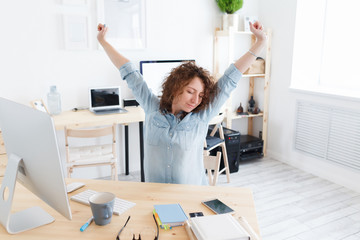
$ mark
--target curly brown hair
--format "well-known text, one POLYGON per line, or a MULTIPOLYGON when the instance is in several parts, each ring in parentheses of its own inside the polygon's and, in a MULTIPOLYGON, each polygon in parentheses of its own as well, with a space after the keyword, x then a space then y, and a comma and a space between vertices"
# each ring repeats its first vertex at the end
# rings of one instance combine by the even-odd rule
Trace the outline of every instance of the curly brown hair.
POLYGON ((216 96, 217 92, 217 86, 213 78, 208 71, 198 66, 193 62, 189 61, 173 69, 165 80, 162 85, 162 95, 160 101, 160 111, 166 110, 170 112, 172 111, 172 104, 174 99, 178 96, 183 93, 185 87, 196 77, 200 78, 204 85, 204 92, 201 103, 191 112, 198 112, 207 108, 216 96))

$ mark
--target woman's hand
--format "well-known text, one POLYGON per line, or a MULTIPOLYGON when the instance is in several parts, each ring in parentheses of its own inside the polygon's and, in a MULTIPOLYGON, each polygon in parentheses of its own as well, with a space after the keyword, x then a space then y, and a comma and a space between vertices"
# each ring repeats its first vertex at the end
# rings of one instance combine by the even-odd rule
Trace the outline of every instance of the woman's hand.
POLYGON ((249 22, 250 26, 250 31, 255 35, 257 40, 259 41, 266 40, 266 35, 264 31, 263 32, 263 27, 261 23, 257 21, 254 23, 249 22))
POLYGON ((120 54, 111 44, 106 41, 105 37, 108 29, 105 24, 100 24, 102 23, 98 24, 98 33, 97 38, 99 42, 104 49, 107 54, 112 62, 116 67, 118 69, 120 69, 121 66, 128 62, 129 62, 129 60, 120 54))
POLYGON ((256 38, 256 41, 247 53, 246 53, 235 62, 235 65, 238 70, 243 73, 255 62, 256 58, 256 56, 259 56, 263 48, 265 47, 266 43, 266 37, 267 39, 265 32, 263 31, 263 27, 261 23, 260 22, 257 22, 253 23, 249 23, 251 32, 253 33, 256 38))
POLYGON ((105 41, 106 43, 106 41, 105 37, 108 29, 105 24, 103 24, 99 23, 97 29, 98 27, 98 33, 97 38, 100 44, 103 44, 105 41))

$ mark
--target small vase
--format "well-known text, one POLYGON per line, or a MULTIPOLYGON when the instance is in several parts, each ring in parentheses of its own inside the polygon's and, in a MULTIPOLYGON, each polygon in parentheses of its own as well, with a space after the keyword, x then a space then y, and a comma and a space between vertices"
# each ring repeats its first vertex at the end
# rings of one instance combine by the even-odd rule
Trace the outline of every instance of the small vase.
POLYGON ((237 14, 224 14, 222 20, 223 30, 229 30, 230 27, 233 27, 235 31, 238 31, 239 19, 239 15, 237 14))
POLYGON ((253 96, 251 96, 251 97, 248 103, 249 103, 248 112, 253 113, 255 109, 255 99, 254 101, 253 96))
POLYGON ((243 113, 243 108, 240 102, 240 106, 237 108, 237 112, 238 114, 243 113))
POLYGON ((255 107, 255 99, 254 101, 253 97, 252 95, 249 101, 249 106, 251 107, 255 107))

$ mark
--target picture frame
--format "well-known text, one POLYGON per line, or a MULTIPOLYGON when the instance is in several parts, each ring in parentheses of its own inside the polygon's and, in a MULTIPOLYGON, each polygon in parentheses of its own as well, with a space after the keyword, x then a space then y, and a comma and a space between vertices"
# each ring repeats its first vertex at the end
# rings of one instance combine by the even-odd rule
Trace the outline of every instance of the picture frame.
POLYGON ((258 21, 258 17, 256 16, 244 16, 244 31, 246 32, 250 32, 250 27, 249 22, 254 23, 257 21, 258 21))
POLYGON ((49 113, 47 108, 42 99, 37 99, 30 102, 30 103, 33 108, 43 112, 49 113))
MULTIPOLYGON (((104 24, 109 28, 107 34, 107 39, 115 48, 120 49, 142 49, 146 48, 146 27, 145 23, 146 17, 145 0, 120 1, 106 0, 98 0, 97 2, 98 22, 104 24)), ((102 49, 101 48, 100 43, 98 48, 102 49)))
POLYGON ((88 0, 62 0, 62 4, 66 5, 81 6, 86 6, 88 4, 88 0))
POLYGON ((89 39, 89 16, 87 15, 73 14, 64 14, 63 16, 64 34, 64 46, 66 50, 87 50, 90 48, 89 39))

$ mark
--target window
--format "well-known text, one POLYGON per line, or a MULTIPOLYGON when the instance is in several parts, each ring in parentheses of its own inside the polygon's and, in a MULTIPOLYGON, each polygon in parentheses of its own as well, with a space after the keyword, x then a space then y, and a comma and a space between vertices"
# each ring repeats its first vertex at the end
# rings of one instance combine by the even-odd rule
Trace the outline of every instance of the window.
POLYGON ((341 1, 329 0, 320 0, 316 1, 308 0, 297 0, 297 10, 294 49, 293 54, 293 67, 291 88, 359 98, 360 94, 360 81, 359 77, 360 67, 360 37, 358 25, 360 18, 358 11, 360 7, 360 2, 356 0, 345 0, 341 1))

